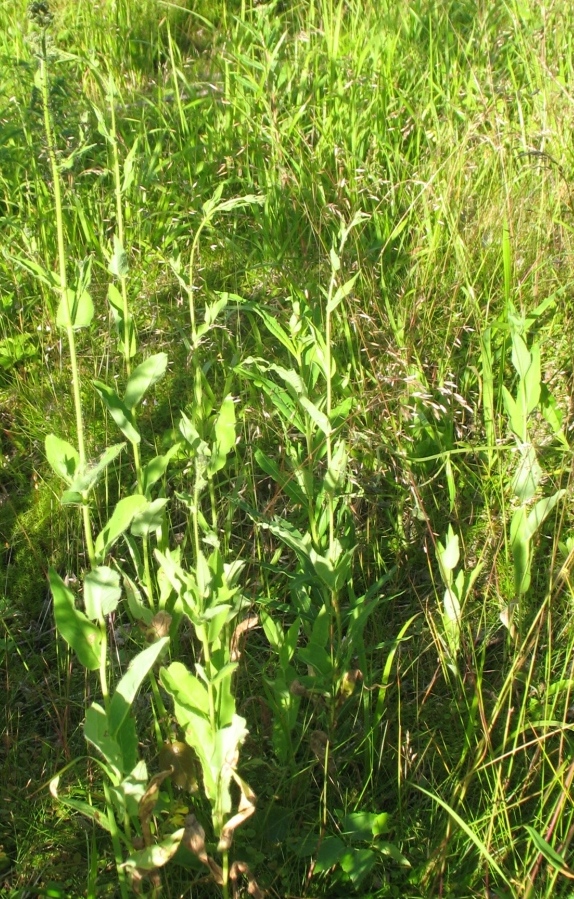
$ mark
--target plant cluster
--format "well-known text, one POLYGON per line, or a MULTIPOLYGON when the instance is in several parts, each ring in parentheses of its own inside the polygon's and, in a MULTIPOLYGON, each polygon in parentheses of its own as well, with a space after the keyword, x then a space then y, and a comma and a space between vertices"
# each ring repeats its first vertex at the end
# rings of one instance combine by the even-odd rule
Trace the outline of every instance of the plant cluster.
POLYGON ((0 819, 0 888, 8 895, 288 896, 567 896, 571 878, 572 559, 568 382, 571 213, 563 109, 572 73, 563 55, 565 4, 508 3, 493 11, 469 2, 362 3, 346 0, 177 6, 150 0, 137 7, 127 1, 33 3, 6 16, 0 97, 0 218, 6 237, 0 256, 0 532, 4 545, 0 657, 6 677, 5 767, 35 786, 33 811, 20 809, 12 773, 0 819), (50 858, 34 881, 35 851, 50 858))

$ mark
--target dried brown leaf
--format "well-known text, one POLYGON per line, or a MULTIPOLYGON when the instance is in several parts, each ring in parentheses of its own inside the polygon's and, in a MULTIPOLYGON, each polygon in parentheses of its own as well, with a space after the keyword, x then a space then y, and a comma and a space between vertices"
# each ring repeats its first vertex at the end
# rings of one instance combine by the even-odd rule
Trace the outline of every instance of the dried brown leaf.
POLYGON ((242 650, 240 646, 240 640, 249 630, 253 629, 259 625, 259 620, 257 615, 250 615, 239 623, 235 628, 230 641, 230 661, 237 661, 240 659, 242 650))

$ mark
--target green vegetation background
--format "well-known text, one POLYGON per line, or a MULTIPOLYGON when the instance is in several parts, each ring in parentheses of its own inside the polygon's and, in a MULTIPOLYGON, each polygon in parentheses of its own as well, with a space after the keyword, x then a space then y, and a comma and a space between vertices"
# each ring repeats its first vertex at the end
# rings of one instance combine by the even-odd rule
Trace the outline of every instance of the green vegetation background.
MULTIPOLYGON (((352 398, 343 428, 350 456, 345 502, 354 548, 352 582, 356 596, 374 587, 381 600, 366 629, 361 684, 349 697, 332 735, 334 768, 323 772, 308 738, 321 723, 322 710, 309 700, 300 706, 293 757, 281 763, 272 751, 262 684, 274 677, 276 662, 262 631, 250 635, 238 675, 239 704, 250 728, 241 768, 256 787, 259 808, 238 839, 260 883, 273 896, 571 896, 573 631, 571 465, 573 230, 574 9, 568 0, 488 2, 473 0, 325 0, 172 4, 151 0, 54 1, 52 106, 64 187, 65 232, 71 261, 93 258, 94 325, 78 335, 89 443, 95 453, 116 437, 90 381, 121 377, 106 296, 116 209, 108 151, 95 109, 107 113, 96 74, 112 73, 118 88, 117 124, 123 157, 133 148, 134 176, 125 200, 130 302, 137 323, 141 357, 166 350, 169 373, 141 413, 147 448, 164 449, 181 410, 193 401, 187 303, 169 260, 187 259, 204 204, 222 183, 224 198, 261 194, 265 203, 221 214, 206 230, 200 244, 196 302, 201 311, 224 290, 267 312, 286 328, 298 307, 320 310, 341 225, 364 212, 341 257, 346 278, 358 277, 337 314, 332 341, 343 397, 352 398), (504 389, 518 397, 523 379, 516 363, 516 334, 541 351, 540 401, 524 416, 540 472, 533 501, 566 491, 528 544, 531 585, 518 591, 511 522, 520 503, 515 480, 521 452, 504 389), (458 615, 445 601, 449 570, 438 559, 455 534, 461 552, 455 568, 470 575, 458 615), (318 853, 321 803, 329 808, 328 835, 371 856, 318 853), (345 826, 359 814, 388 816, 388 842, 345 826)), ((57 267, 53 198, 25 2, 0 3, 0 659, 5 700, 0 743, 0 895, 86 896, 86 883, 97 883, 95 895, 115 895, 115 877, 106 838, 54 804, 46 785, 71 760, 78 790, 99 792, 81 732, 86 699, 94 688, 55 634, 46 574, 49 563, 64 576, 82 572, 85 560, 78 515, 58 503, 59 490, 43 456, 46 432, 67 434, 74 419, 66 352, 55 324, 55 296, 37 272, 57 267)), ((246 507, 300 526, 305 513, 257 461, 257 449, 286 471, 292 432, 254 382, 240 376, 240 362, 254 356, 286 365, 285 349, 253 310, 230 307, 202 348, 206 378, 219 403, 230 389, 237 400, 238 434, 234 460, 218 484, 219 515, 230 547, 249 562, 245 594, 290 626, 290 565, 271 533, 257 531, 246 507)), ((212 888, 181 864, 165 875, 165 895, 209 896, 212 888)), ((107 480, 100 500, 103 511, 131 484, 127 461, 107 480)), ((114 622, 119 663, 128 620, 114 622)), ((184 529, 184 512, 174 506, 173 534, 184 529)))

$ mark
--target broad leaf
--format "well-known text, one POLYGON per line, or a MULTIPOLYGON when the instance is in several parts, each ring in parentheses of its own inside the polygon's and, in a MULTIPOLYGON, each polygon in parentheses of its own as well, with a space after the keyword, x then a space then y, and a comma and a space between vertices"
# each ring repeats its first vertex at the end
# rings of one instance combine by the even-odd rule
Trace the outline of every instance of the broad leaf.
POLYGON ((108 567, 102 565, 91 570, 84 579, 84 604, 87 616, 94 621, 99 621, 116 609, 121 595, 120 576, 118 572, 108 567))
POLYGON ((161 670, 160 676, 163 687, 181 704, 202 715, 209 716, 209 700, 206 686, 180 662, 173 662, 169 667, 161 670))
POLYGON ((134 700, 142 682, 160 656, 164 648, 169 641, 169 637, 163 637, 136 655, 132 660, 127 671, 120 680, 110 703, 109 716, 110 734, 115 737, 129 713, 134 700))
POLYGON ((165 473, 172 458, 181 448, 181 441, 173 444, 165 454, 153 458, 144 466, 142 471, 143 485, 143 491, 147 496, 150 489, 165 473))
POLYGON ((124 862, 122 866, 140 878, 147 872, 152 871, 163 866, 168 863, 175 854, 181 842, 185 830, 181 828, 157 843, 154 843, 143 849, 136 851, 124 862))
POLYGON ((114 771, 118 780, 124 772, 124 767, 121 749, 118 743, 110 734, 110 723, 105 711, 99 704, 94 703, 87 709, 84 726, 84 735, 87 741, 97 748, 108 764, 114 771))
POLYGON ((88 670, 96 670, 100 667, 103 638, 101 630, 89 620, 85 614, 76 608, 74 596, 54 569, 49 568, 49 581, 54 603, 54 612, 57 630, 62 637, 75 652, 81 664, 88 670))
POLYGON ((59 476, 70 485, 79 466, 79 453, 70 443, 50 433, 45 439, 45 448, 47 460, 54 471, 59 476))
POLYGON ((94 306, 91 296, 87 290, 75 291, 67 287, 66 292, 66 297, 61 299, 57 310, 56 321, 57 326, 63 329, 71 327, 76 330, 89 326, 93 320, 94 312, 94 306))
POLYGON ((132 535, 137 536, 147 536, 149 533, 157 531, 162 525, 164 521, 164 513, 165 507, 168 501, 166 498, 159 498, 148 503, 148 505, 135 515, 130 530, 132 535))
POLYGON ((148 389, 160 380, 165 374, 168 358, 166 353, 160 353, 149 357, 143 362, 133 371, 128 380, 124 396, 124 403, 128 410, 131 410, 138 406, 148 389))
POLYGON ((523 339, 517 332, 512 333, 512 362, 521 380, 525 378, 531 363, 531 355, 523 339))

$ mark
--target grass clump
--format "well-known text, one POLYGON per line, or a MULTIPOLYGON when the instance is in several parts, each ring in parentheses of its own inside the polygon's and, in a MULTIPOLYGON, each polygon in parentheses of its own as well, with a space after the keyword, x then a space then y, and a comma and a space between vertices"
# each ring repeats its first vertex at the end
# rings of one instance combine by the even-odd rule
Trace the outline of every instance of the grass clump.
POLYGON ((5 239, 0 256, 0 491, 2 668, 5 686, 0 824, 0 885, 7 896, 218 895, 567 897, 571 878, 572 559, 570 295, 571 291, 570 8, 568 4, 433 2, 181 3, 18 3, 0 11, 0 216, 5 239))

